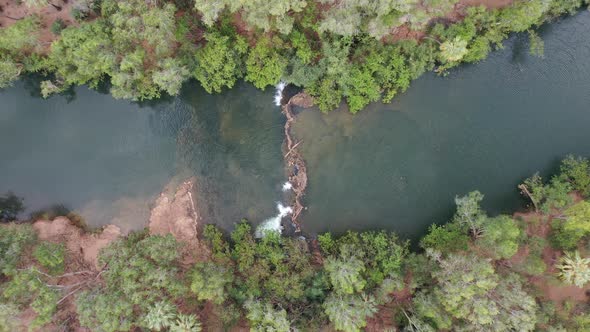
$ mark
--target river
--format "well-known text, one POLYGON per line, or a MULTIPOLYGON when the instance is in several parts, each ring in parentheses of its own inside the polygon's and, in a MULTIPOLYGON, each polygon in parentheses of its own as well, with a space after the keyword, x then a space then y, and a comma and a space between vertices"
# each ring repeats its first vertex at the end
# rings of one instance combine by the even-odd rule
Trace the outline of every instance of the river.
POLYGON ((167 184, 195 177, 197 192, 196 198, 202 219, 229 228, 243 217, 257 223, 276 214, 276 201, 282 199, 281 185, 284 181, 281 149, 284 119, 274 101, 274 91, 261 92, 244 83, 220 95, 209 95, 194 83, 186 84, 180 96, 140 105, 115 99, 84 87, 76 88, 72 97, 58 96, 43 100, 37 96, 36 82, 24 81, 0 93, 0 156, 0 193, 11 191, 23 198, 27 209, 23 217, 36 210, 42 210, 58 204, 81 215, 89 226, 95 227, 111 223, 119 224, 124 231, 144 228, 147 223, 151 203, 167 184))
POLYGON ((301 112, 293 132, 304 142, 299 146, 308 165, 309 184, 306 199, 307 210, 303 222, 308 232, 332 231, 339 232, 349 229, 392 229, 405 236, 415 238, 424 233, 430 223, 445 223, 453 215, 454 197, 478 189, 485 195, 484 206, 490 214, 510 213, 525 205, 516 187, 520 181, 538 171, 544 176, 556 170, 560 161, 567 153, 590 156, 590 64, 586 59, 590 58, 590 13, 586 11, 575 16, 543 27, 540 34, 545 41, 545 57, 541 59, 528 54, 527 36, 516 35, 505 42, 505 49, 493 53, 483 62, 454 69, 445 77, 427 74, 413 83, 406 93, 401 95, 390 104, 375 103, 355 116, 343 110, 323 114, 314 109, 301 112))
MULTIPOLYGON (((432 223, 444 223, 453 213, 453 197, 478 189, 486 195, 484 206, 492 215, 523 207, 516 188, 517 182, 538 170, 547 175, 567 153, 590 155, 590 78, 590 14, 584 13, 544 27, 541 32, 546 46, 545 59, 529 56, 525 36, 515 36, 505 43, 505 49, 493 53, 484 62, 454 69, 445 77, 427 74, 413 83, 409 90, 390 104, 374 103, 355 116, 341 110, 323 114, 313 109, 301 111, 295 124, 293 133, 304 142, 299 146, 308 166, 309 183, 302 220, 304 232, 343 231, 350 229, 390 229, 409 237, 419 236, 432 223)), ((262 92, 244 83, 219 95, 208 95, 195 83, 185 84, 181 96, 142 104, 116 100, 107 95, 80 86, 70 95, 41 99, 31 77, 0 93, 0 193, 12 191, 25 199, 26 214, 58 203, 82 215, 91 227, 115 222, 125 230, 140 229, 146 225, 150 205, 165 185, 195 176, 198 208, 205 222, 216 223, 227 229, 242 218, 258 223, 277 214, 277 202, 286 200, 280 188, 285 180, 281 147, 285 119, 274 102, 272 89, 262 92)))

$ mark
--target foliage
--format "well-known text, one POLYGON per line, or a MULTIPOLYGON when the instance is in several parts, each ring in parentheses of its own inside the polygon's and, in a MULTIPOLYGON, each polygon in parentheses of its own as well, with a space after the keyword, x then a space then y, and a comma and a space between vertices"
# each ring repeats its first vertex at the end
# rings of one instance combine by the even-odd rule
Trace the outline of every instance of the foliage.
POLYGON ((250 330, 254 332, 274 331, 281 332, 286 332, 290 331, 290 324, 287 318, 287 312, 283 309, 276 309, 269 303, 263 303, 253 300, 249 300, 244 303, 244 306, 247 311, 246 318, 248 319, 250 326, 250 330))
POLYGON ((556 267, 560 270, 558 275, 565 283, 572 284, 578 287, 584 287, 586 283, 590 282, 590 258, 582 258, 579 252, 575 251, 574 253, 567 253, 562 257, 560 259, 560 263, 556 267))
POLYGON ((587 158, 575 157, 569 154, 562 162, 560 168, 561 175, 560 176, 561 178, 570 182, 573 189, 578 191, 581 195, 588 196, 590 193, 590 162, 587 158))
POLYGON ((408 242, 401 242, 394 233, 382 231, 378 232, 363 232, 359 233, 350 231, 335 241, 328 235, 323 235, 320 241, 322 251, 331 256, 326 262, 325 267, 329 274, 334 287, 347 294, 365 289, 365 285, 371 290, 382 283, 388 276, 397 275, 401 272, 402 261, 408 252, 408 242))
POLYGON ((162 301, 167 301, 186 293, 187 289, 178 276, 178 244, 172 236, 152 236, 146 237, 142 234, 135 234, 127 239, 116 241, 100 253, 99 262, 108 268, 102 273, 105 283, 104 287, 97 288, 80 294, 76 301, 81 324, 92 329, 109 331, 128 330, 132 325, 145 324, 147 322, 134 317, 160 317, 156 314, 166 313, 166 307, 162 301))
POLYGON ((167 328, 171 325, 174 320, 176 316, 176 309, 170 302, 161 301, 156 303, 148 309, 147 313, 143 319, 144 326, 153 331, 161 331, 167 328))
POLYGON ((252 0, 248 1, 216 0, 195 0, 195 9, 201 12, 203 16, 203 21, 210 26, 218 19, 220 14, 225 10, 232 12, 240 11, 245 21, 254 27, 267 31, 275 29, 284 34, 288 34, 291 30, 293 23, 293 18, 287 14, 293 12, 301 12, 308 2, 304 0, 252 0))
POLYGON ((30 225, 22 224, 11 224, 0 227, 0 272, 4 275, 9 275, 14 273, 26 247, 34 243, 35 237, 35 233, 30 225))
POLYGON ((223 87, 232 88, 237 80, 242 77, 243 58, 249 47, 241 36, 225 36, 218 33, 210 33, 206 36, 207 40, 207 44, 196 52, 196 57, 198 64, 193 74, 199 81, 208 93, 217 92, 221 92, 223 87))
POLYGON ((47 242, 43 242, 37 246, 33 252, 33 255, 38 262, 44 267, 48 269, 52 274, 60 274, 64 272, 65 246, 62 244, 58 244, 47 242))
POLYGON ((196 264, 192 274, 191 291, 196 294, 199 300, 210 300, 220 305, 225 300, 227 295, 226 288, 233 280, 233 274, 223 266, 220 266, 210 262, 196 264))
POLYGON ((39 45, 39 32, 41 23, 39 17, 35 16, 30 16, 23 19, 8 27, 0 29, 0 50, 20 58, 24 55, 29 54, 39 45))
POLYGON ((18 78, 21 73, 22 67, 11 58, 7 57, 3 57, 5 58, 0 58, 0 89, 6 88, 12 86, 12 83, 18 78))
POLYGON ((433 271, 433 277, 438 281, 431 294, 436 298, 433 305, 440 304, 441 308, 436 310, 443 310, 456 319, 460 320, 468 330, 485 330, 506 331, 515 329, 530 330, 534 328, 536 320, 536 304, 534 299, 525 292, 519 279, 515 275, 510 275, 500 278, 495 272, 490 262, 472 255, 458 255, 452 254, 445 258, 435 253, 431 256, 438 262, 440 270, 433 271))
POLYGON ((453 40, 443 42, 440 46, 441 56, 444 61, 449 62, 456 62, 462 60, 468 52, 467 46, 468 42, 456 36, 453 40))
POLYGON ((66 26, 65 22, 61 19, 57 18, 52 24, 50 28, 51 32, 55 35, 60 35, 63 30, 64 28, 65 30, 66 26))
POLYGON ((171 323, 169 331, 172 332, 201 332, 201 325, 197 318, 193 315, 179 314, 173 322, 171 323))
POLYGON ((109 332, 122 331, 129 331, 133 325, 133 305, 124 297, 122 293, 116 292, 109 293, 94 289, 96 290, 84 291, 77 296, 76 303, 78 317, 81 326, 90 328, 92 330, 109 332))
POLYGON ((58 294, 56 290, 51 288, 41 280, 34 268, 19 271, 12 275, 12 279, 5 285, 3 292, 3 297, 11 303, 16 304, 22 307, 30 306, 37 315, 30 326, 34 328, 43 326, 50 322, 57 308, 58 294))
POLYGON ((544 184, 540 174, 536 173, 531 177, 526 179, 519 187, 521 189, 521 193, 529 198, 533 204, 536 211, 541 211, 546 214, 555 209, 561 209, 572 203, 572 198, 568 195, 572 188, 570 184, 559 177, 553 177, 549 184, 544 184))
POLYGON ((440 226, 435 224, 430 226, 428 234, 420 240, 420 246, 424 249, 430 249, 441 252, 448 253, 463 250, 467 250, 469 241, 469 237, 465 233, 456 223, 451 223, 449 224, 440 226))
POLYGON ((455 198, 455 203, 457 207, 455 214, 453 218, 453 222, 468 228, 472 236, 476 238, 480 237, 483 231, 483 225, 487 218, 485 212, 481 209, 480 204, 484 197, 485 196, 478 191, 474 191, 464 196, 455 198))
POLYGON ((529 52, 533 55, 542 58, 544 55, 544 42, 542 38, 534 31, 532 30, 528 30, 529 36, 529 52))
POLYGON ((477 240, 477 245, 491 253, 494 259, 508 259, 514 255, 518 250, 519 245, 518 242, 521 236, 521 232, 518 226, 511 217, 504 215, 493 218, 488 218, 483 225, 483 236, 477 240))
POLYGON ((0 332, 10 332, 17 331, 19 326, 18 320, 14 318, 18 315, 18 308, 12 304, 0 303, 0 332))
POLYGON ((246 61, 246 67, 247 71, 245 77, 246 81, 252 82, 253 85, 260 89, 264 89, 267 85, 274 85, 278 83, 282 76, 287 64, 287 60, 278 52, 275 43, 268 38, 262 38, 257 43, 255 47, 251 49, 246 61))
POLYGON ((333 293, 324 301, 323 305, 324 309, 330 320, 333 323, 335 328, 342 331, 351 332, 361 331, 362 328, 366 326, 366 319, 378 311, 375 300, 371 296, 359 295, 348 295, 333 293))
POLYGON ((326 262, 324 267, 329 275, 333 289, 336 293, 349 294, 362 291, 366 283, 361 274, 365 269, 363 262, 355 257, 348 257, 343 259, 339 259, 329 258, 326 262))

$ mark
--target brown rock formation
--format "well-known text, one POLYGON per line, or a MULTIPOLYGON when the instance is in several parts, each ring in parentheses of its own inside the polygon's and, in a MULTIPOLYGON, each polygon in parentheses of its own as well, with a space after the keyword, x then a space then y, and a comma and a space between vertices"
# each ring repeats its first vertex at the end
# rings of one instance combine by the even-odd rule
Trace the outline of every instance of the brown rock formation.
POLYGON ((40 240, 48 241, 58 243, 64 243, 68 251, 73 256, 77 256, 86 265, 97 270, 102 268, 98 262, 98 257, 100 250, 122 236, 121 231, 119 227, 114 225, 108 225, 100 233, 86 233, 76 225, 72 224, 68 218, 64 217, 58 217, 51 221, 47 220, 41 220, 34 222, 33 227, 37 233, 40 240))

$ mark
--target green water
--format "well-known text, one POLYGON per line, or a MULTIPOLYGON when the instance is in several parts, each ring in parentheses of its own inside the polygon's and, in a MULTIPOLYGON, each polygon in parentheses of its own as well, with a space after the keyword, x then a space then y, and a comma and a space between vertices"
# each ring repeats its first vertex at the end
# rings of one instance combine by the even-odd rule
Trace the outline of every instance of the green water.
POLYGON ((303 222, 307 231, 314 232, 356 229, 388 228, 413 238, 423 233, 429 224, 446 222, 453 214, 453 197, 478 189, 486 195, 484 206, 491 214, 510 212, 525 205, 516 188, 519 181, 538 170, 545 174, 555 169, 560 159, 568 153, 590 155, 590 43, 590 14, 586 12, 544 28, 542 32, 546 47, 544 60, 528 55, 526 38, 517 36, 508 41, 504 50, 493 53, 486 61, 454 70, 445 78, 429 74, 413 83, 410 89, 391 104, 373 104, 355 116, 341 110, 326 115, 314 110, 302 111, 294 128, 296 135, 303 140, 301 148, 308 165, 309 186, 305 200, 308 207, 303 222))
POLYGON ((83 87, 75 89, 75 95, 68 98, 59 96, 44 100, 31 95, 33 82, 20 82, 14 87, 0 92, 0 194, 10 190, 25 199, 26 213, 60 204, 82 215, 92 227, 115 222, 125 230, 142 228, 146 225, 151 204, 165 186, 194 176, 196 180, 196 197, 203 220, 227 227, 245 217, 256 223, 276 214, 276 200, 282 199, 280 187, 284 179, 281 148, 284 119, 273 99, 273 91, 261 92, 244 83, 223 94, 210 96, 195 84, 187 84, 180 97, 143 105, 118 100, 83 87))
MULTIPOLYGON (((528 56, 526 38, 517 36, 508 41, 505 49, 494 53, 485 62, 455 69, 445 78, 428 73, 391 104, 373 104, 356 116, 340 111, 323 114, 315 110, 305 110, 299 116, 293 131, 304 141, 300 146, 308 164, 309 185, 305 201, 308 208, 303 214, 303 230, 309 232, 386 228, 413 237, 423 232, 430 223, 444 223, 453 213, 453 197, 478 189, 487 195, 484 206, 493 215, 525 206, 515 187, 520 180, 538 170, 546 174, 556 167, 559 159, 568 153, 590 155, 590 21, 590 15, 586 12, 544 28, 541 33, 546 43, 545 59, 528 56)), ((125 230, 143 228, 146 224, 151 203, 165 185, 192 177, 196 178, 195 196, 204 222, 215 222, 226 228, 244 217, 257 223, 277 214, 276 201, 286 201, 280 189, 284 179, 281 149, 284 118, 273 101, 274 91, 261 92, 244 83, 220 95, 209 96, 195 84, 186 84, 181 96, 143 105, 118 100, 83 87, 77 88, 72 95, 40 99, 32 78, 0 93, 0 194, 10 190, 25 199, 26 214, 58 203, 81 214, 92 227, 114 222, 125 230)))

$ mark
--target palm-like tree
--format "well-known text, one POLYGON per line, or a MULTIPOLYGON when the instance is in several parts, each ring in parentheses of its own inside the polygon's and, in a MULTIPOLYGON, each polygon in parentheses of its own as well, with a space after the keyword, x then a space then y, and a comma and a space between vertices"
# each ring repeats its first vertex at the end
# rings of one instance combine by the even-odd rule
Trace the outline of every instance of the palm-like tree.
POLYGON ((173 322, 176 316, 176 311, 174 306, 168 302, 162 301, 154 304, 149 310, 147 314, 144 318, 144 322, 145 326, 152 330, 156 331, 160 331, 170 326, 173 322))
POLYGON ((590 258, 582 258, 577 250, 573 253, 567 253, 560 259, 560 264, 556 266, 560 271, 558 275, 561 279, 567 283, 582 287, 590 281, 590 258))
POLYGON ((193 315, 179 314, 175 320, 170 327, 170 332, 201 332, 201 325, 197 318, 193 315))

